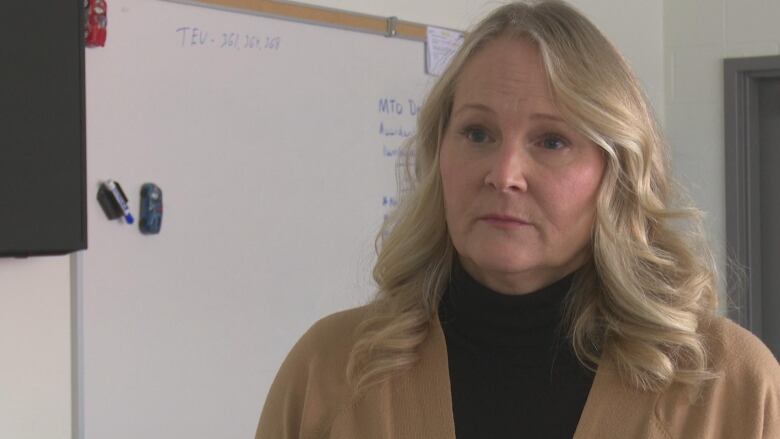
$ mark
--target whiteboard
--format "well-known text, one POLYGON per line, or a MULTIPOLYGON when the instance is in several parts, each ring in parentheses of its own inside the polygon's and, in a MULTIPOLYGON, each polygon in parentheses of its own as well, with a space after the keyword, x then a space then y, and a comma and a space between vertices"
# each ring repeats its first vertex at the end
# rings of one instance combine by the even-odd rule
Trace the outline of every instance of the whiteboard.
POLYGON ((421 43, 158 0, 114 0, 110 4, 107 46, 86 51, 89 249, 79 258, 77 384, 80 437, 89 439, 186 438, 252 438, 267 391, 285 355, 307 328, 324 315, 368 302, 375 289, 369 275, 374 262, 374 237, 396 197, 395 168, 399 145, 415 130, 415 114, 432 79, 424 73, 424 47, 421 43), (164 216, 160 235, 142 236, 137 226, 106 218, 95 199, 100 182, 111 178, 122 184, 137 218, 141 184, 153 181, 163 189, 164 216))

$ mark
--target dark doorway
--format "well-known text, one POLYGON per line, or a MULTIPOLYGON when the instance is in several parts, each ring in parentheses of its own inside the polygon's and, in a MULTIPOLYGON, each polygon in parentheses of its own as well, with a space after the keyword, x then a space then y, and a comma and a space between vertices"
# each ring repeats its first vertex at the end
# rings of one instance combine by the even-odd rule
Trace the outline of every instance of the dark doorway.
POLYGON ((780 77, 757 80, 759 103, 758 117, 759 130, 760 164, 759 168, 761 240, 762 282, 762 328, 761 332, 764 341, 774 353, 776 358, 780 358, 780 229, 780 157, 780 77))
POLYGON ((727 226, 727 246, 730 259, 745 270, 741 276, 729 276, 729 316, 761 338, 780 359, 780 229, 780 123, 780 56, 769 57, 730 59, 725 61, 726 156, 727 226))

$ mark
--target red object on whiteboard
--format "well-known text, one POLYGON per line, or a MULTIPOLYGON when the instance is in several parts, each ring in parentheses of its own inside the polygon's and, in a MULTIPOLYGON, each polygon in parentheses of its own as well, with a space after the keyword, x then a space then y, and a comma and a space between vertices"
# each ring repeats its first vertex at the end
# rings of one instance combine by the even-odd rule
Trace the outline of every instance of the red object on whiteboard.
POLYGON ((86 21, 85 26, 85 43, 87 47, 101 47, 105 45, 107 30, 107 8, 105 0, 84 0, 86 21))

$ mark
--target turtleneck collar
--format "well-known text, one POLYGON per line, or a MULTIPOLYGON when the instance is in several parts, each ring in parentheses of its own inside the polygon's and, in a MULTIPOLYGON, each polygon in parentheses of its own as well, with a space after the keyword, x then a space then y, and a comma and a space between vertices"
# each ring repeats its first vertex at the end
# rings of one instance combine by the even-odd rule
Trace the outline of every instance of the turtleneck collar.
POLYGON ((456 261, 454 264, 449 285, 440 303, 439 312, 442 323, 449 325, 463 336, 478 344, 505 348, 538 346, 539 347, 551 347, 559 342, 564 334, 560 333, 564 300, 571 286, 573 273, 549 285, 531 293, 520 295, 508 295, 496 292, 478 282, 456 261))

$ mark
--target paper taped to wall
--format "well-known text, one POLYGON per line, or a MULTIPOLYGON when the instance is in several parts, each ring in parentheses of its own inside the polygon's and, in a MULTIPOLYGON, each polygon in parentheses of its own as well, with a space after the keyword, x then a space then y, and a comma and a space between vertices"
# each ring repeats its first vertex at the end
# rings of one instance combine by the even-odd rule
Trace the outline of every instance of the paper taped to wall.
POLYGON ((427 28, 426 51, 426 72, 431 75, 441 75, 448 65, 452 57, 457 51, 463 43, 464 34, 460 32, 429 26, 427 28))

